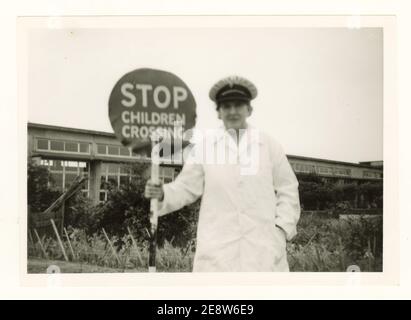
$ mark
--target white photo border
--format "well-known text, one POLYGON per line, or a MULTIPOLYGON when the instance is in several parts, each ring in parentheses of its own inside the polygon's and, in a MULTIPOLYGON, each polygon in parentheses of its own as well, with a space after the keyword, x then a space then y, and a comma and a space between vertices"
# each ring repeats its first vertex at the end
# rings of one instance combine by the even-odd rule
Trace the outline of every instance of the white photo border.
POLYGON ((20 275, 21 285, 25 287, 48 287, 52 286, 71 287, 129 287, 142 286, 147 287, 210 286, 246 286, 250 287, 259 286, 345 286, 351 287, 376 286, 398 286, 400 279, 400 220, 398 198, 399 191, 398 186, 399 179, 398 162, 398 142, 397 53, 396 16, 365 16, 339 15, 337 16, 159 16, 61 17, 19 17, 17 22, 18 44, 18 128, 19 132, 18 157, 18 183, 20 236, 20 275), (211 27, 247 27, 251 28, 272 27, 314 27, 318 28, 339 27, 345 28, 360 27, 368 27, 383 28, 384 67, 383 95, 384 103, 384 173, 383 272, 344 273, 302 272, 280 273, 161 273, 59 274, 58 279, 50 274, 27 274, 27 179, 26 175, 27 161, 27 140, 26 136, 28 108, 28 84, 27 77, 29 48, 27 46, 27 36, 30 29, 37 28, 43 29, 52 28, 124 28, 179 27, 190 28, 211 27))

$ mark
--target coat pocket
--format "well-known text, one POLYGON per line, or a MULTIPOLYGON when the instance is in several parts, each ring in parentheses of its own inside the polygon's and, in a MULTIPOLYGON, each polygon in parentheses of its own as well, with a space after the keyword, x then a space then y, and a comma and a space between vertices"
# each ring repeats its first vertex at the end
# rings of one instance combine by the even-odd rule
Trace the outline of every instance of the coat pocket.
POLYGON ((286 254, 286 238, 284 232, 277 226, 275 226, 274 229, 274 235, 275 243, 274 245, 276 249, 276 263, 283 258, 286 254))

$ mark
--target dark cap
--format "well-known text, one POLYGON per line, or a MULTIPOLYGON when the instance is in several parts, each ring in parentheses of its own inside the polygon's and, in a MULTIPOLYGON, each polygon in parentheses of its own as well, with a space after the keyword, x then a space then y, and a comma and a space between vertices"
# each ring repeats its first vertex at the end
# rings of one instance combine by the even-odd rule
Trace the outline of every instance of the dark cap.
POLYGON ((238 76, 232 76, 223 79, 217 82, 211 89, 209 95, 210 99, 217 103, 226 101, 235 100, 240 100, 248 102, 253 99, 257 96, 257 90, 253 83, 246 79, 238 76))

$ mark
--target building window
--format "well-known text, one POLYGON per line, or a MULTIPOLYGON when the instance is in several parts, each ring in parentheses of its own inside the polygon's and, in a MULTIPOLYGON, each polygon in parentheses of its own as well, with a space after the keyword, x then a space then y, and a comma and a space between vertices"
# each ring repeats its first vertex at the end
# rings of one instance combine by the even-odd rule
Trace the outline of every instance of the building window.
POLYGON ((122 146, 111 145, 103 144, 97 144, 97 152, 98 154, 114 156, 129 157, 138 157, 140 156, 135 153, 130 150, 132 149, 122 146))
POLYGON ((102 190, 106 190, 108 188, 106 180, 107 175, 105 174, 106 175, 102 175, 100 181, 100 190, 101 188, 100 192, 102 190))
POLYGON ((318 170, 320 174, 332 175, 333 173, 333 168, 331 167, 322 166, 318 166, 318 170))
POLYGON ((124 147, 120 147, 120 155, 125 156, 130 156, 130 150, 128 148, 124 147))
POLYGON ((116 163, 102 163, 101 173, 100 196, 100 201, 107 201, 107 192, 110 186, 117 188, 120 186, 124 186, 130 184, 131 175, 130 170, 127 165, 124 165, 116 163), (104 197, 102 196, 104 192, 104 197), (106 200, 101 200, 104 198, 106 200))
POLYGON ((363 177, 366 178, 382 178, 382 174, 378 172, 368 171, 364 171, 363 173, 363 177))
POLYGON ((63 172, 51 172, 51 178, 52 178, 49 184, 52 189, 56 189, 62 191, 63 189, 64 180, 63 176, 63 172))
POLYGON ((120 175, 119 180, 120 185, 125 186, 129 185, 130 179, 131 178, 127 175, 120 175))
POLYGON ((64 165, 63 163, 66 172, 72 172, 79 173, 78 166, 74 166, 73 163, 75 161, 64 161, 64 165))
POLYGON ((40 164, 40 165, 45 166, 52 166, 53 164, 53 160, 41 159, 40 164))
POLYGON ((64 142, 62 141, 51 140, 50 143, 50 149, 53 151, 64 151, 64 142))
POLYGON ((120 174, 123 175, 130 175, 130 168, 129 168, 126 166, 120 166, 120 174))
POLYGON ((108 183, 115 187, 118 187, 118 180, 116 175, 108 175, 107 178, 108 183))
MULTIPOLYGON (((135 173, 131 172, 131 169, 128 165, 115 163, 102 163, 101 172, 100 197, 100 202, 107 201, 107 193, 109 189, 109 186, 116 188, 129 185, 131 180, 135 173)), ((160 167, 159 175, 160 179, 163 183, 168 183, 174 180, 176 173, 175 168, 171 167, 160 167)))
POLYGON ((111 155, 117 155, 121 154, 119 152, 119 147, 117 146, 110 146, 109 144, 108 149, 108 154, 111 155))
POLYGON ((68 189, 73 182, 76 178, 78 175, 79 174, 75 173, 66 172, 64 182, 64 188, 67 189, 68 189))
POLYGON ((336 168, 334 170, 334 174, 338 176, 350 176, 351 172, 351 170, 350 169, 336 168))
MULTIPOLYGON (((66 161, 46 159, 42 159, 39 164, 48 167, 51 176, 51 180, 49 182, 49 186, 54 189, 62 191, 66 191, 70 186, 77 176, 82 176, 89 177, 89 166, 87 162, 77 161, 66 161)), ((82 189, 83 193, 89 195, 89 179, 87 179, 82 189)))
POLYGON ((108 163, 107 165, 107 169, 109 174, 116 174, 114 175, 118 174, 120 168, 120 164, 114 163, 108 163))
POLYGON ((99 196, 99 200, 100 202, 104 202, 107 201, 107 192, 103 190, 104 191, 100 191, 99 196))
POLYGON ((63 171, 63 161, 57 160, 51 160, 52 162, 52 168, 50 169, 58 171, 63 171))
POLYGON ((90 153, 89 148, 90 147, 89 143, 81 143, 79 144, 80 146, 80 153, 85 153, 89 154, 90 153))
POLYGON ((36 150, 44 151, 59 152, 79 153, 83 153, 90 154, 90 144, 85 142, 68 141, 56 140, 37 138, 36 150))
POLYGON ((79 144, 77 143, 69 142, 65 142, 65 151, 70 152, 78 152, 79 144))
POLYGON ((315 173, 315 166, 313 165, 307 164, 295 163, 291 166, 293 167, 295 172, 302 173, 315 173))
POLYGON ((37 139, 37 149, 42 150, 47 150, 49 149, 49 145, 48 143, 49 141, 45 139, 37 139))
POLYGON ((172 167, 160 167, 160 173, 159 171, 160 179, 163 183, 168 183, 174 180, 175 169, 172 167))
POLYGON ((105 145, 97 144, 97 153, 100 154, 107 154, 107 146, 105 145))

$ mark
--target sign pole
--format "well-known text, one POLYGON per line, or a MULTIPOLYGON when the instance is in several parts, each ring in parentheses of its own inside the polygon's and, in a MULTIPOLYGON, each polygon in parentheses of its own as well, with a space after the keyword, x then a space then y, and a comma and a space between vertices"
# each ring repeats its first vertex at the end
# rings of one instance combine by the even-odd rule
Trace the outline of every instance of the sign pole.
MULTIPOLYGON (((150 221, 151 227, 150 234, 149 257, 149 272, 156 272, 156 256, 157 236, 158 214, 158 199, 150 199, 150 221)), ((151 169, 151 181, 156 185, 160 185, 159 172, 160 163, 159 146, 159 137, 157 134, 153 134, 152 139, 152 145, 151 162, 152 160, 151 169)))

